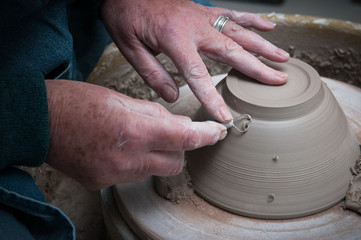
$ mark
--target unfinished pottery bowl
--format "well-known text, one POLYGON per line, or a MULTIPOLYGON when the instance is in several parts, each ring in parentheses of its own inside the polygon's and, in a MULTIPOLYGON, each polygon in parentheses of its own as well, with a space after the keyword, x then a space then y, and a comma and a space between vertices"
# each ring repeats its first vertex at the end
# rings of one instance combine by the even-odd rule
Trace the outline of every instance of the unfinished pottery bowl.
MULTIPOLYGON (((346 118, 333 95, 313 68, 305 63, 292 58, 286 63, 276 63, 262 59, 265 64, 288 74, 289 79, 286 84, 279 86, 271 86, 260 83, 234 70, 216 86, 234 116, 248 114, 253 118, 247 132, 241 133, 230 127, 227 138, 213 146, 206 147, 187 153, 188 167, 196 192, 208 201, 221 208, 240 215, 265 219, 286 219, 300 217, 323 211, 340 202, 345 197, 351 175, 350 168, 354 164, 360 153, 357 140, 350 128, 346 118)), ((202 107, 197 112, 196 120, 212 119, 202 107)))

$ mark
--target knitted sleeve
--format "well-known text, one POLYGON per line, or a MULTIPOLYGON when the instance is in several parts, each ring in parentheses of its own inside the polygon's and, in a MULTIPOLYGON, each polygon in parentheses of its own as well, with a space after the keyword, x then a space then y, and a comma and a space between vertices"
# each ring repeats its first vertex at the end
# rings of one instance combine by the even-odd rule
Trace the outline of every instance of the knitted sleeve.
POLYGON ((45 161, 49 145, 49 134, 48 113, 46 91, 44 79, 43 75, 39 72, 28 72, 24 73, 0 71, 0 163, 0 170, 12 165, 39 166, 45 161))

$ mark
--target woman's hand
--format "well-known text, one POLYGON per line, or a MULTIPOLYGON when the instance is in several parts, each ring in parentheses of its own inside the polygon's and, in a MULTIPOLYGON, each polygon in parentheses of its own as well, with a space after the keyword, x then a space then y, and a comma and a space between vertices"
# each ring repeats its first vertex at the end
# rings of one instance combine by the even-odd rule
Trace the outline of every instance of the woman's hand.
POLYGON ((116 45, 145 81, 162 97, 168 101, 175 101, 178 96, 178 87, 172 78, 154 56, 157 53, 162 52, 170 57, 179 71, 183 76, 196 96, 211 115, 220 122, 229 122, 232 117, 221 96, 217 93, 205 66, 198 53, 198 51, 216 61, 228 64, 249 76, 267 84, 284 84, 287 80, 287 75, 263 65, 255 56, 248 52, 256 53, 273 61, 284 62, 289 59, 289 55, 247 28, 254 28, 261 31, 270 31, 275 27, 273 23, 266 20, 257 15, 218 8, 205 7, 187 0, 105 0, 102 9, 102 15, 106 26, 116 45), (213 24, 219 15, 230 17, 221 34, 213 28, 213 24))
POLYGON ((99 189, 118 183, 136 181, 151 175, 167 176, 177 174, 182 170, 184 162, 184 151, 193 149, 207 145, 212 145, 226 136, 227 130, 223 125, 213 122, 192 122, 188 117, 173 115, 159 104, 130 98, 126 96, 105 88, 86 83, 63 80, 46 80, 50 126, 50 146, 47 159, 47 163, 60 170, 90 189, 99 189))

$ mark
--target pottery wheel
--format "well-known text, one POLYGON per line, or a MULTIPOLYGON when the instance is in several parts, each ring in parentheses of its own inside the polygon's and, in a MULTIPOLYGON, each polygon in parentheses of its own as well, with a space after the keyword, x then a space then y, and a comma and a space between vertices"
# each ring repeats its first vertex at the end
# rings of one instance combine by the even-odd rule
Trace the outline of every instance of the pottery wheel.
MULTIPOLYGON (((175 203, 168 201, 157 195, 154 189, 151 177, 135 183, 120 184, 113 187, 111 194, 114 198, 118 209, 127 223, 140 238, 147 239, 264 239, 356 239, 361 236, 361 217, 356 213, 342 209, 340 204, 320 213, 306 217, 287 220, 263 220, 244 217, 230 213, 213 206, 194 194, 188 199, 175 203)), ((357 136, 359 143, 361 143, 361 110, 359 106, 361 99, 361 90, 341 82, 323 78, 322 79, 332 91, 351 124, 352 128, 357 136)), ((192 115, 199 106, 199 104, 187 87, 182 87, 180 100, 173 104, 163 104, 172 112, 180 114, 192 115), (180 109, 180 102, 188 107, 180 109)), ((212 79, 216 82, 225 76, 217 76, 212 79)), ((105 215, 110 214, 105 211, 105 215)))

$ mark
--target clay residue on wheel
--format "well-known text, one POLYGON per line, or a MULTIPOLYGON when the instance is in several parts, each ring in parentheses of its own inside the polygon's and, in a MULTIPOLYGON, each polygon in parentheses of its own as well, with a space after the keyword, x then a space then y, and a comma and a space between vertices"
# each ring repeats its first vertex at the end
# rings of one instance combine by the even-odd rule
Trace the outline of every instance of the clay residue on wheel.
POLYGON ((347 48, 333 48, 325 50, 327 52, 322 54, 311 51, 297 49, 297 47, 290 45, 288 48, 290 56, 300 59, 306 62, 315 67, 315 68, 321 76, 332 77, 330 78, 338 79, 355 86, 361 87, 361 63, 359 59, 361 59, 361 54, 351 47, 347 48))
POLYGON ((333 19, 314 17, 310 16, 294 15, 275 13, 261 15, 261 16, 277 24, 277 26, 273 31, 265 32, 257 32, 262 36, 277 46, 289 52, 291 57, 297 58, 309 64, 316 69, 321 76, 339 80, 361 88, 361 46, 360 42, 361 38, 361 24, 333 19))
POLYGON ((349 188, 346 196, 346 200, 344 201, 343 206, 346 209, 348 209, 356 212, 360 214, 361 214, 361 154, 359 158, 356 162, 355 166, 351 167, 351 171, 353 175, 353 177, 350 181, 349 188))
POLYGON ((173 202, 175 202, 179 203, 180 201, 181 200, 190 198, 193 193, 194 193, 194 189, 191 183, 191 179, 189 174, 186 168, 184 167, 183 171, 179 174, 175 176, 163 177, 159 177, 155 176, 154 179, 154 184, 156 192, 161 196, 173 202))

